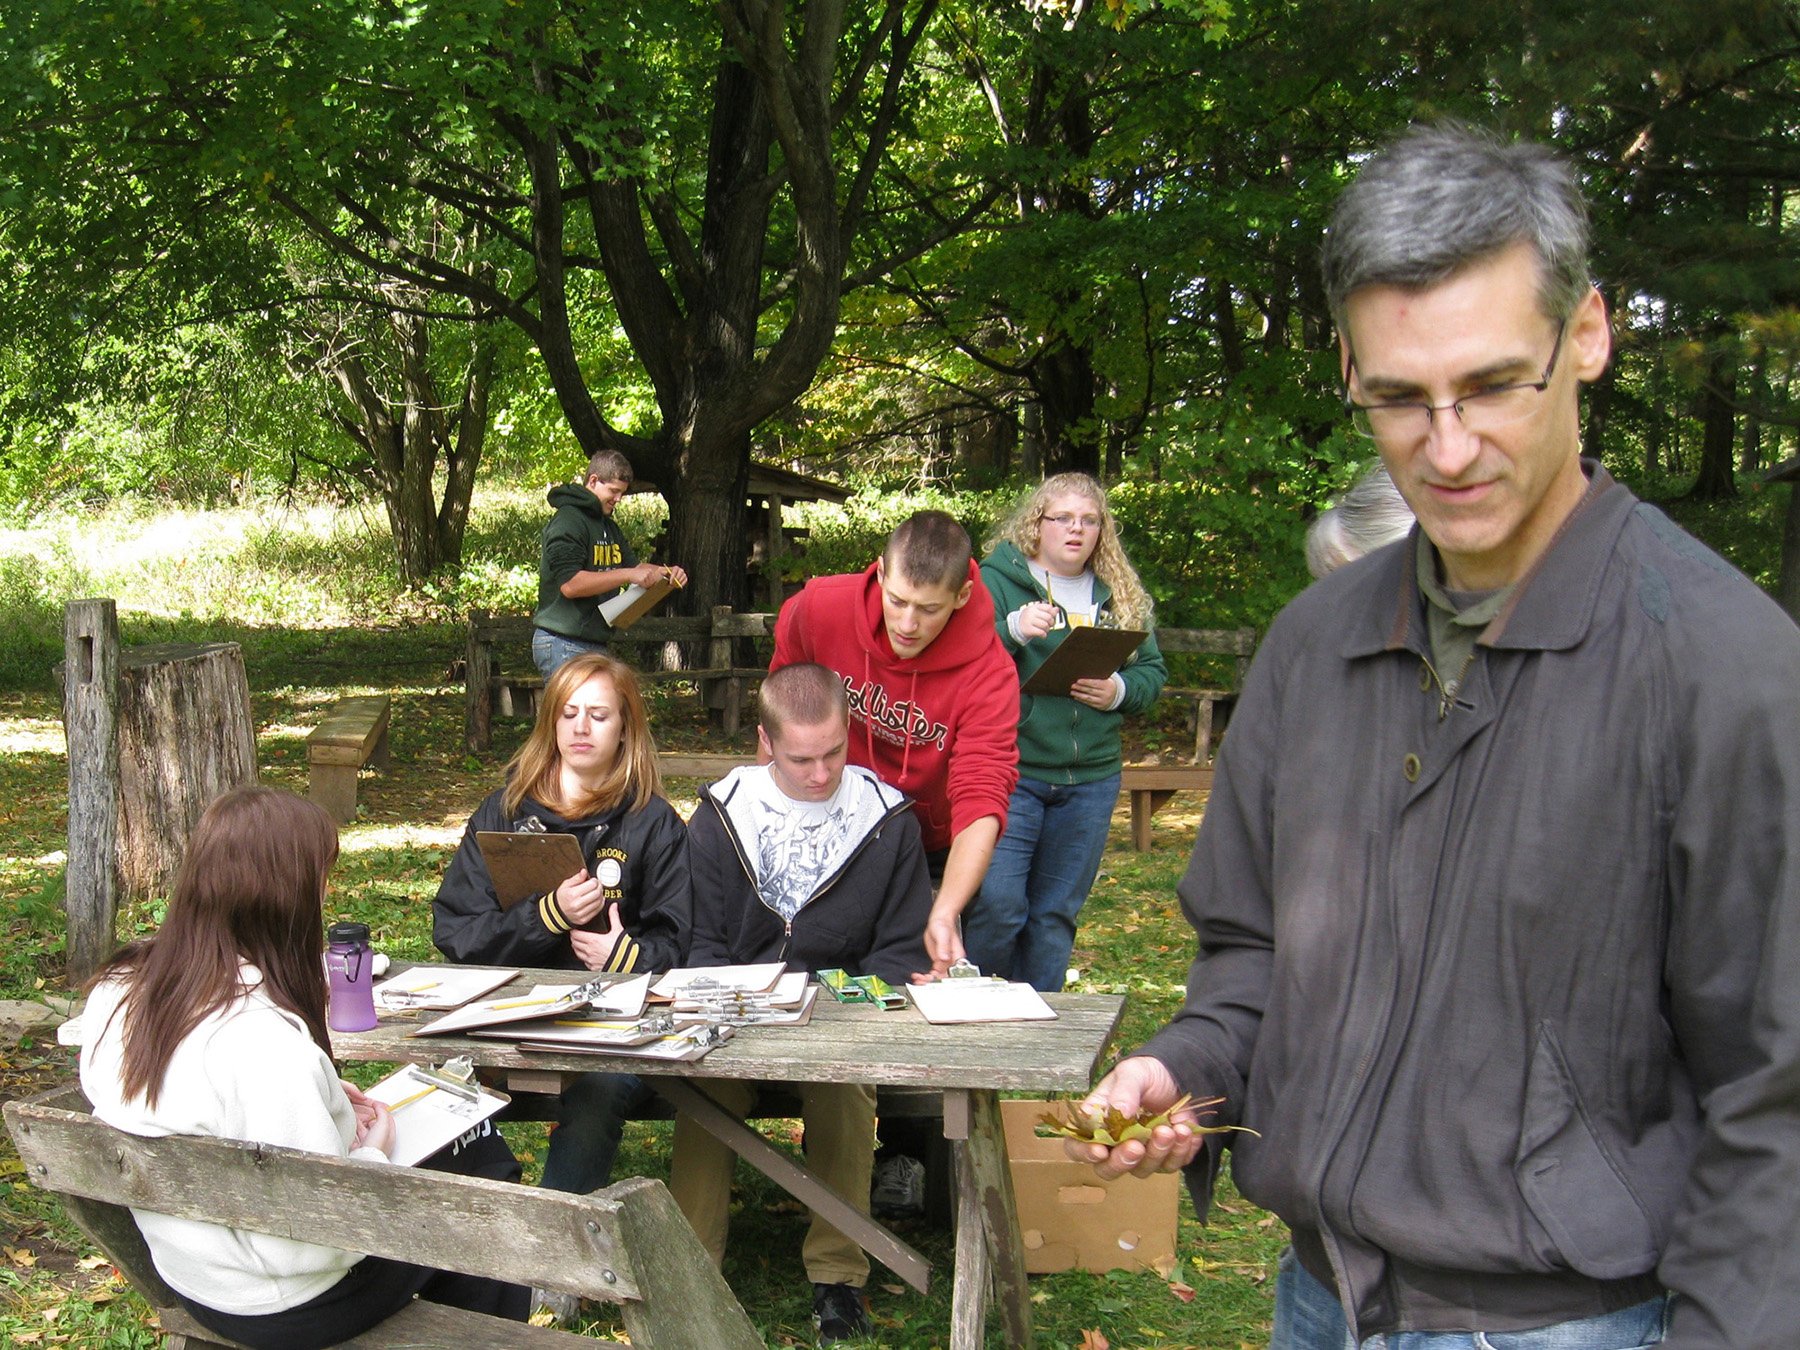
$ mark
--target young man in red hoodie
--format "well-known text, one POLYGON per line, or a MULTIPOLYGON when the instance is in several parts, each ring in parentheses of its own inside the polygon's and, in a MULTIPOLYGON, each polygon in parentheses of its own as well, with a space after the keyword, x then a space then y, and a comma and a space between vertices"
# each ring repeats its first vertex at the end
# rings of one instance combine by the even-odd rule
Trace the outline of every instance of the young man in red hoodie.
POLYGON ((863 573, 815 578, 780 609, 772 669, 807 660, 829 667, 844 683, 850 707, 849 763, 865 767, 912 798, 934 878, 941 878, 923 939, 936 976, 964 955, 958 916, 978 891, 1005 820, 1017 772, 1018 677, 997 636, 991 599, 978 577, 968 533, 946 512, 919 511, 893 531, 880 558, 863 573))

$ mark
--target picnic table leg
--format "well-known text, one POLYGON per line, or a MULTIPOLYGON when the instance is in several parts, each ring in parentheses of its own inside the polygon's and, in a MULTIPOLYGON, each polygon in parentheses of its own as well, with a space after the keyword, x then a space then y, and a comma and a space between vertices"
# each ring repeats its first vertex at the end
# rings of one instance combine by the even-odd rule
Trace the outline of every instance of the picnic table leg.
POLYGON ((656 1076, 651 1083, 660 1095, 812 1210, 821 1215, 921 1294, 928 1291, 929 1262, 885 1227, 858 1209, 807 1170, 770 1144, 738 1118, 721 1108, 694 1083, 673 1077, 656 1076))
POLYGON ((1028 1347, 1033 1344, 1032 1319, 1021 1237, 996 1092, 981 1090, 945 1092, 946 1135, 966 1121, 966 1138, 952 1138, 957 1184, 957 1221, 950 1346, 955 1350, 977 1350, 984 1343, 987 1306, 990 1292, 999 1304, 1007 1346, 1028 1347))

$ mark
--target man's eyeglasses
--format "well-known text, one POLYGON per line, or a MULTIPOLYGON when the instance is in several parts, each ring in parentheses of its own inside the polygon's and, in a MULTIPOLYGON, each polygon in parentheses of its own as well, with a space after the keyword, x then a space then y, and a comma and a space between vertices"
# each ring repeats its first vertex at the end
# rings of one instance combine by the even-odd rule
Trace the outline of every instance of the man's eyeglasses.
POLYGON ((1102 522, 1099 517, 1092 515, 1076 515, 1068 513, 1055 513, 1042 516, 1042 520, 1063 529, 1070 529, 1078 527, 1084 530, 1098 530, 1102 522))
MULTIPOLYGON (((1541 406, 1537 397, 1551 382, 1566 329, 1566 320, 1560 323, 1549 360, 1539 380, 1507 383, 1481 388, 1448 404, 1436 405, 1421 401, 1399 401, 1363 404, 1353 402, 1347 385, 1342 399, 1357 431, 1364 436, 1391 445, 1412 445, 1427 439, 1437 411, 1454 410, 1463 427, 1476 435, 1525 420, 1541 406)), ((1355 369, 1352 355, 1350 369, 1355 369)))

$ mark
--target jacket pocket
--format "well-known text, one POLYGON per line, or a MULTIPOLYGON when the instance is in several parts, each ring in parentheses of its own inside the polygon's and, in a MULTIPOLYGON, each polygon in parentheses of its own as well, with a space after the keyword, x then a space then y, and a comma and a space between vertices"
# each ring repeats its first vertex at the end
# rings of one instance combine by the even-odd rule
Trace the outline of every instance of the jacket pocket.
POLYGON ((1527 1085, 1523 1129, 1514 1174, 1528 1209, 1546 1231, 1570 1269, 1597 1279, 1624 1279, 1653 1269, 1658 1255, 1653 1227, 1644 1209, 1607 1150, 1585 1108, 1551 1024, 1541 1025, 1527 1085))

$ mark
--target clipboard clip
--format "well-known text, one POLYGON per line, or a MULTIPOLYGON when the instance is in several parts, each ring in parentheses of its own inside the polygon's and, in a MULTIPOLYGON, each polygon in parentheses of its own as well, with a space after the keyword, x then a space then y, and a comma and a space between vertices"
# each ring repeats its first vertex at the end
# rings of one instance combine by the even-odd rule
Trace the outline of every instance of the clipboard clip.
POLYGON ((414 1075, 437 1088, 472 1101, 479 1100, 481 1093, 476 1083, 475 1068, 471 1055, 462 1055, 446 1060, 441 1066, 421 1065, 415 1064, 411 1066, 414 1075))

